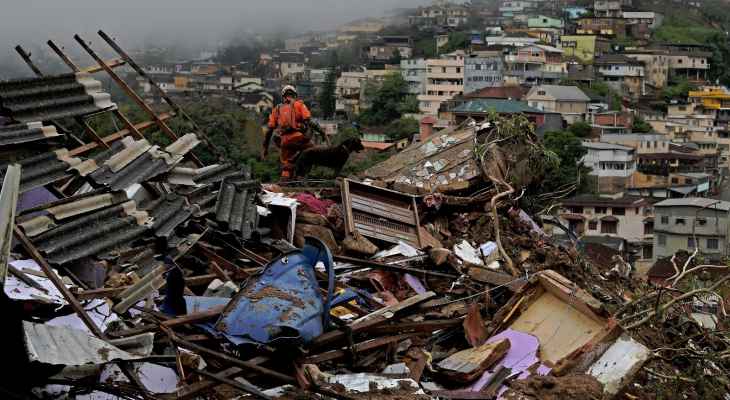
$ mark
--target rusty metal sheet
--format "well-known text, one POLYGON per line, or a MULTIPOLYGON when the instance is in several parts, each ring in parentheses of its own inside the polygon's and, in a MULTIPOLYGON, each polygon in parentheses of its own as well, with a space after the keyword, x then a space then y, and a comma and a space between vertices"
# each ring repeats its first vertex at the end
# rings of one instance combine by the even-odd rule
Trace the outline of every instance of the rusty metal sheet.
POLYGON ((419 219, 415 202, 415 197, 398 192, 367 185, 346 179, 342 183, 342 193, 344 202, 346 223, 350 234, 357 232, 367 237, 395 244, 404 242, 418 248, 423 247, 419 227, 419 219))

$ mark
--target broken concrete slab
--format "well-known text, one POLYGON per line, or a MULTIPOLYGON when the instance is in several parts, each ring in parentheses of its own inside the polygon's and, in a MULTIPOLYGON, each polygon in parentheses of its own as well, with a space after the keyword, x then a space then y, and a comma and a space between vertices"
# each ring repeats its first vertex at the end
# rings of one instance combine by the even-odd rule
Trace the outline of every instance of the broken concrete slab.
POLYGON ((624 335, 614 342, 598 360, 589 368, 588 373, 598 379, 604 386, 604 392, 613 395, 617 394, 626 384, 632 381, 634 375, 639 371, 646 360, 651 356, 652 352, 647 347, 628 336, 624 335))

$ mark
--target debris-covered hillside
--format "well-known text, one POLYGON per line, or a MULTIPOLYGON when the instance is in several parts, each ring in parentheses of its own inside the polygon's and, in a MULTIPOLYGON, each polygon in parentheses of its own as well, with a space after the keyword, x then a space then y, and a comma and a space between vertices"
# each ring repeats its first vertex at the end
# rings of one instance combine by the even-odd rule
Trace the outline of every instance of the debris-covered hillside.
MULTIPOLYGON (((0 383, 3 398, 153 399, 310 398, 586 399, 723 398, 729 390, 730 346, 726 330, 727 266, 702 264, 695 252, 665 260, 667 275, 653 283, 634 277, 631 266, 612 249, 571 239, 559 243, 546 234, 539 212, 556 199, 541 190, 547 170, 558 162, 536 137, 533 126, 523 117, 494 117, 482 124, 469 120, 455 128, 434 133, 358 177, 337 180, 337 185, 314 188, 257 181, 249 171, 224 162, 203 166, 193 149, 209 144, 204 134, 175 132, 150 108, 150 121, 104 137, 86 131, 91 141, 78 143, 55 122, 104 114, 122 118, 98 81, 79 71, 59 76, 44 76, 38 69, 38 77, 0 83, 0 111, 9 122, 0 127, 2 193, 0 197, 0 274, 6 350, 4 363, 12 370, 0 383), (146 140, 143 131, 151 125, 168 134, 171 144, 162 148, 146 140)), ((99 67, 115 75, 107 63, 98 58, 99 67)), ((120 49, 120 56, 134 68, 134 62, 120 49)))

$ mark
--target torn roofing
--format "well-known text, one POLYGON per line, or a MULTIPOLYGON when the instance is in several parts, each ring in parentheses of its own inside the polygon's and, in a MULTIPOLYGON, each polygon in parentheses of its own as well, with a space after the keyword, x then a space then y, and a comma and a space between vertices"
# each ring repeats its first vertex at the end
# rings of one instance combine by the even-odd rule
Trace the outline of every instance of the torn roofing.
POLYGON ((14 144, 18 144, 50 139, 61 136, 57 131, 55 126, 44 126, 41 122, 25 123, 14 124, 5 126, 0 126, 0 146, 5 146, 14 144))
POLYGON ((40 324, 24 321, 23 327, 25 346, 30 361, 36 361, 46 364, 72 366, 79 366, 89 364, 102 364, 116 360, 131 360, 141 358, 141 356, 137 356, 124 351, 102 340, 92 336, 80 330, 64 326, 56 326, 45 324, 40 324))
POLYGON ((102 92, 102 84, 85 73, 76 73, 25 79, 19 79, 0 82, 0 110, 16 121, 23 122, 46 121, 61 118, 79 116, 98 112, 116 107, 109 94, 102 92))
POLYGON ((223 182, 219 191, 216 206, 216 220, 225 224, 232 231, 242 236, 243 239, 249 239, 251 236, 257 224, 257 220, 258 216, 255 202, 259 187, 258 182, 252 181, 237 181, 232 179, 228 179, 223 182))
POLYGON ((479 169, 473 155, 473 145, 474 132, 471 128, 464 129, 454 128, 441 131, 421 142, 413 144, 385 161, 365 171, 363 175, 369 178, 393 182, 405 191, 424 191, 429 193, 438 188, 442 190, 454 189, 467 187, 472 180, 480 176, 479 169))
POLYGON ((46 209, 43 214, 24 221, 19 224, 32 241, 52 264, 60 264, 99 254, 125 245, 140 237, 148 230, 149 213, 137 209, 134 201, 126 201, 124 194, 102 194, 81 199, 46 209))
POLYGON ((58 205, 47 208, 35 216, 21 219, 19 225, 51 263, 60 264, 91 256, 101 256, 112 250, 122 248, 152 231, 158 237, 170 237, 176 228, 189 219, 196 211, 198 207, 187 205, 184 197, 172 195, 153 201, 142 211, 134 200, 128 200, 123 191, 83 197, 58 205))
POLYGON ((92 160, 88 160, 74 168, 80 175, 85 176, 97 184, 109 186, 114 190, 121 190, 134 184, 143 182, 169 171, 188 153, 200 142, 195 134, 190 133, 185 135, 163 149, 153 145, 143 139, 136 142, 129 137, 121 141, 121 146, 118 141, 111 148, 92 160))
POLYGON ((168 173, 167 182, 177 185, 190 186, 196 186, 212 184, 220 182, 229 177, 250 179, 250 174, 247 174, 246 171, 232 164, 216 164, 200 168, 175 167, 168 173))
POLYGON ((250 172, 237 166, 230 164, 222 164, 208 167, 201 169, 198 175, 194 179, 195 184, 208 184, 220 182, 229 177, 236 178, 251 179, 250 172))
POLYGON ((152 217, 152 228, 156 236, 168 238, 173 233, 174 229, 189 219, 195 212, 197 207, 188 205, 184 197, 171 194, 154 202, 147 210, 152 217))
MULTIPOLYGON (((26 158, 17 162, 22 168, 20 192, 25 192, 31 189, 49 184, 65 177, 70 176, 69 168, 81 164, 81 159, 68 156, 68 150, 64 149, 60 149, 55 151, 41 154, 26 158)), ((0 177, 4 176, 7 168, 7 164, 0 164, 0 177)))

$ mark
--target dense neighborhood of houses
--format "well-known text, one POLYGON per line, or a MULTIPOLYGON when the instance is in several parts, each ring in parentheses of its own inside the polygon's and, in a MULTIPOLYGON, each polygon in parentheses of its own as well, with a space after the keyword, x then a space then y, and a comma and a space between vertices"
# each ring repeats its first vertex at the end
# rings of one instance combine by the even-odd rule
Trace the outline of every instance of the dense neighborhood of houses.
MULTIPOLYGON (((570 1, 544 0, 473 1, 462 5, 441 0, 403 15, 364 19, 341 26, 334 32, 316 32, 285 39, 283 48, 262 53, 256 63, 225 65, 208 59, 147 65, 146 69, 168 94, 184 96, 194 93, 227 97, 262 116, 276 104, 278 91, 285 84, 295 85, 308 104, 316 104, 331 72, 335 74, 336 113, 333 120, 321 121, 331 135, 344 122, 354 120, 369 104, 367 87, 376 87, 392 74, 400 74, 407 83, 409 93, 417 99, 418 112, 407 115, 418 120, 420 129, 429 131, 457 126, 470 118, 483 119, 492 112, 505 115, 524 114, 534 123, 539 136, 578 123, 589 124, 591 133, 583 142, 585 153, 581 161, 593 179, 593 194, 566 199, 557 220, 578 235, 623 250, 640 265, 649 266, 660 257, 697 246, 709 256, 727 256, 729 244, 726 229, 730 202, 716 201, 709 205, 699 199, 719 194, 721 172, 730 168, 730 91, 709 81, 711 50, 696 44, 651 42, 652 32, 663 24, 662 14, 638 9, 631 0, 597 0, 583 8, 570 1), (340 50, 355 47, 362 64, 330 69, 314 62, 340 50), (424 57, 414 36, 390 33, 393 26, 412 32, 427 32, 433 55, 424 57), (683 98, 664 99, 662 90, 679 82, 689 82, 696 88, 683 98), (454 32, 463 32, 474 15, 487 23, 480 29, 469 29, 462 46, 452 46, 454 32), (666 113, 647 106, 659 102, 665 106, 666 113), (703 214, 701 229, 691 229, 703 214), (636 130, 639 121, 650 128, 636 130)), ((381 129, 361 134, 367 149, 375 151, 404 148, 407 141, 390 139, 381 129)), ((152 96, 152 89, 141 79, 142 90, 152 96)))

